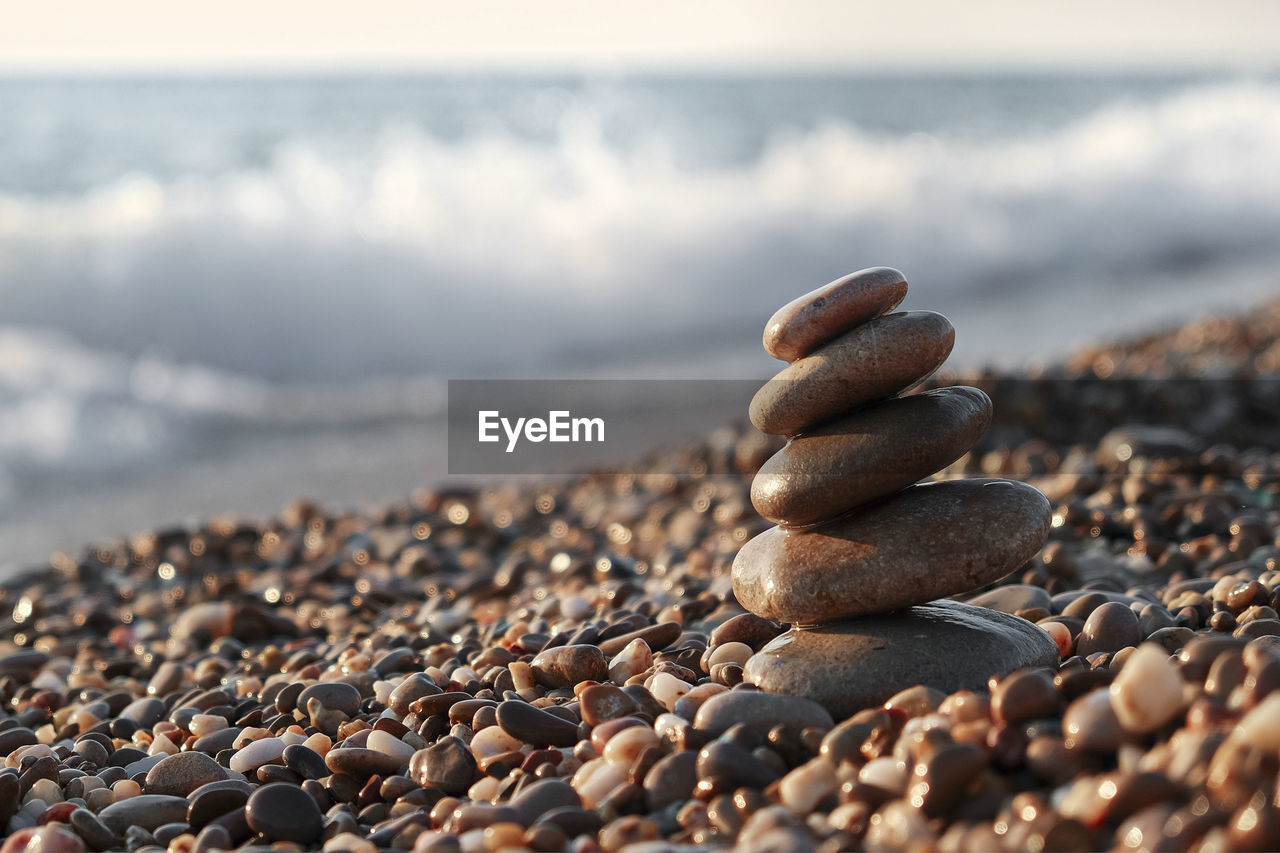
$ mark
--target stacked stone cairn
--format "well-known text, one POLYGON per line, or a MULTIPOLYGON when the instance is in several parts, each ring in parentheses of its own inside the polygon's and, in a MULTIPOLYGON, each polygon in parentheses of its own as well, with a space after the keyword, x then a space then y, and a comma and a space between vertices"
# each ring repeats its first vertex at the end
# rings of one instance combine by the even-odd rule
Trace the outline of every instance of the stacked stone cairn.
POLYGON ((1056 665, 1059 651, 1043 629, 1011 615, 943 599, 971 591, 1015 571, 1040 550, 1049 532, 1050 506, 1043 494, 1026 484, 989 478, 919 483, 961 457, 978 441, 990 422, 991 402, 980 389, 958 386, 902 396, 940 368, 954 346, 954 328, 943 315, 925 311, 892 312, 906 296, 907 283, 896 269, 872 268, 849 275, 783 306, 766 325, 763 342, 770 355, 791 363, 754 396, 749 417, 762 432, 788 437, 788 443, 762 466, 752 485, 751 498, 759 514, 778 525, 747 542, 734 561, 731 580, 739 602, 754 614, 794 626, 747 661, 744 679, 767 691, 803 696, 824 705, 838 719, 920 683, 944 692, 985 689, 988 679, 1024 667, 1056 665))

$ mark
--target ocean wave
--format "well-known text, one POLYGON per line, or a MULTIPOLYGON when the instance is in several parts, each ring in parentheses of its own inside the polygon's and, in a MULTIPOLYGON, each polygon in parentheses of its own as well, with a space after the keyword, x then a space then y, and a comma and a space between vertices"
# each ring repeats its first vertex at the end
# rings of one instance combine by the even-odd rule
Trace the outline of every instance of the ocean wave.
POLYGON ((0 510, 34 485, 62 475, 108 475, 132 468, 149 470, 178 454, 192 459, 212 449, 207 445, 241 433, 286 432, 290 430, 349 429, 403 419, 430 420, 443 414, 444 383, 432 377, 331 384, 309 383, 275 384, 198 365, 173 363, 151 356, 132 358, 119 353, 91 349, 58 331, 0 326, 0 510))
POLYGON ((286 379, 495 370, 511 360, 553 366, 579 350, 628 355, 659 334, 673 342, 752 324, 784 295, 858 265, 890 262, 906 269, 919 290, 968 295, 996 285, 1029 287, 1050 272, 1119 275, 1273 252, 1280 218, 1280 86, 1239 82, 1194 88, 1154 103, 1117 103, 1049 134, 981 140, 869 134, 844 121, 776 138, 749 164, 689 170, 660 138, 622 150, 609 146, 589 118, 567 123, 553 146, 495 133, 449 144, 403 128, 385 127, 363 157, 328 160, 300 138, 278 147, 268 167, 165 181, 139 173, 72 197, 0 196, 0 308, 11 323, 51 325, 90 345, 135 354, 149 352, 252 375, 286 379))
MULTIPOLYGON (((277 147, 266 165, 161 179, 139 172, 75 195, 0 194, 0 375, 0 476, 33 467, 114 465, 184 446, 210 422, 295 425, 430 414, 439 403, 441 378, 553 374, 597 368, 631 373, 657 356, 695 366, 754 346, 759 324, 782 300, 858 266, 888 263, 904 269, 913 283, 912 303, 957 313, 1070 280, 1114 291, 1170 270, 1203 270, 1280 260, 1280 84, 1240 81, 1196 86, 1154 101, 1119 101, 1055 130, 984 138, 870 132, 837 115, 818 128, 777 133, 754 160, 691 166, 661 134, 619 148, 587 114, 565 122, 552 144, 494 131, 450 142, 392 123, 372 132, 361 155, 336 157, 300 135, 277 147)), ((1080 314, 1058 319, 1085 327, 1096 310, 1084 297, 1080 314)))

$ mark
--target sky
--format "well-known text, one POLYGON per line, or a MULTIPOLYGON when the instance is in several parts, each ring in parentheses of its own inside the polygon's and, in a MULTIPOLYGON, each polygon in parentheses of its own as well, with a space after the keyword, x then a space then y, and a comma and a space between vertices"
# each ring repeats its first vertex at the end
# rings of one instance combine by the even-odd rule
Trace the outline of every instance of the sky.
POLYGON ((784 0, 577 0, 472 0, 454 3, 430 0, 45 0, 0 0, 0 68, 69 70, 474 67, 878 67, 1107 66, 1165 67, 1191 65, 1275 66, 1280 57, 1280 2, 1271 0, 1077 0, 1059 3, 1042 0, 784 0))

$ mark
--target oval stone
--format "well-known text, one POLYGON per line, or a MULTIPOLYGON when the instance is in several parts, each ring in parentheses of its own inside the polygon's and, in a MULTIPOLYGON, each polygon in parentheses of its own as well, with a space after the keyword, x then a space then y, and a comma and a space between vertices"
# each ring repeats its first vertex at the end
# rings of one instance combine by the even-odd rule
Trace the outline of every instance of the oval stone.
POLYGON ((969 598, 966 603, 1015 615, 1019 610, 1043 608, 1052 612, 1052 600, 1047 591, 1042 588, 1026 584, 1007 584, 969 598))
POLYGON ((144 794, 115 802, 105 807, 98 815, 100 821, 118 836, 122 836, 131 826, 139 826, 150 831, 164 824, 184 821, 188 810, 188 801, 183 797, 153 794, 144 794))
POLYGON ((766 324, 763 339, 764 348, 774 357, 789 362, 806 355, 824 342, 873 318, 891 311, 901 303, 907 292, 907 282, 901 272, 887 267, 874 267, 854 272, 794 300, 778 310, 766 324))
POLYGON ((756 614, 782 622, 813 624, 845 617, 883 613, 971 590, 1005 576, 1036 554, 1048 535, 1051 511, 1048 500, 1033 487, 1015 481, 978 479, 917 485, 846 516, 806 530, 769 529, 748 542, 736 556, 732 569, 733 590, 740 604, 756 614))
POLYGON ((164 758, 148 770, 145 781, 145 789, 148 794, 160 794, 185 797, 198 788, 208 783, 226 779, 227 775, 226 770, 211 757, 201 752, 181 752, 164 758))
POLYGON ((898 491, 949 465, 965 453, 983 434, 991 419, 991 401, 977 388, 958 386, 889 400, 794 438, 763 465, 752 484, 751 499, 758 512, 770 521, 796 526, 819 523, 874 499, 898 491))
POLYGON ((363 780, 375 775, 391 775, 396 773, 407 765, 410 756, 389 755, 374 749, 359 747, 336 747, 329 750, 325 757, 325 764, 333 773, 344 773, 363 780))
POLYGON ((530 663, 537 680, 552 687, 571 687, 583 681, 604 681, 608 675, 608 661, 599 647, 585 644, 572 644, 541 651, 530 663))
POLYGON ((914 311, 884 315, 856 327, 781 370, 754 395, 749 408, 750 421, 764 433, 792 436, 875 401, 891 397, 918 384, 938 369, 949 355, 954 343, 954 328, 946 318, 934 312, 914 311))
POLYGON ((305 711, 309 710, 310 699, 317 699, 324 708, 339 711, 349 717, 355 716, 358 712, 361 699, 360 691, 350 684, 343 682, 329 681, 312 684, 302 691, 297 701, 297 707, 305 711))
POLYGON ((452 794, 464 792, 476 780, 477 762, 465 743, 455 736, 449 735, 440 738, 435 743, 416 752, 409 763, 409 777, 425 788, 434 788, 452 794))
POLYGON ((794 629, 776 638, 747 662, 743 679, 769 692, 807 698, 825 707, 838 721, 861 709, 880 705, 896 693, 920 683, 949 694, 961 689, 984 691, 991 676, 1002 676, 1023 667, 1055 667, 1059 659, 1056 645, 1044 630, 1017 617, 952 601, 937 601, 892 614, 826 624, 814 629, 794 629))
POLYGON ((811 727, 828 730, 835 725, 829 713, 813 701, 799 695, 776 695, 766 692, 738 689, 718 694, 705 701, 699 708, 694 719, 694 729, 717 736, 735 725, 741 724, 762 734, 778 724, 799 730, 811 727))
POLYGON ((497 724, 504 732, 517 739, 536 746, 571 747, 578 742, 578 726, 566 720, 521 700, 508 700, 498 704, 496 710, 497 724))
POLYGON ((1108 652, 1112 653, 1129 646, 1137 646, 1143 640, 1137 617, 1131 608, 1118 601, 1109 601, 1101 604, 1090 613, 1076 642, 1076 654, 1085 657, 1100 652, 1108 652))
POLYGON ((260 788, 248 799, 245 809, 245 817, 251 829, 260 834, 268 841, 291 841, 306 845, 317 840, 322 834, 324 827, 324 817, 314 799, 300 787, 285 783, 271 783, 260 788))

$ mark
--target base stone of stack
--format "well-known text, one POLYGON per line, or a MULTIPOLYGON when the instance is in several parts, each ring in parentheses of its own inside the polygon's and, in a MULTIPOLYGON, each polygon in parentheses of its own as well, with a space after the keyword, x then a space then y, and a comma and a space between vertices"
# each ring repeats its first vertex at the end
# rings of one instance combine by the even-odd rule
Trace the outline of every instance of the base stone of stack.
POLYGON ((947 693, 963 689, 985 690, 989 677, 1002 676, 1024 667, 1054 667, 1059 660, 1058 649, 1046 632, 1025 620, 999 612, 950 601, 938 601, 913 607, 897 613, 830 623, 811 629, 794 629, 777 637, 747 661, 743 679, 766 691, 804 697, 824 706, 837 721, 862 709, 879 705, 901 690, 921 683, 947 693))

